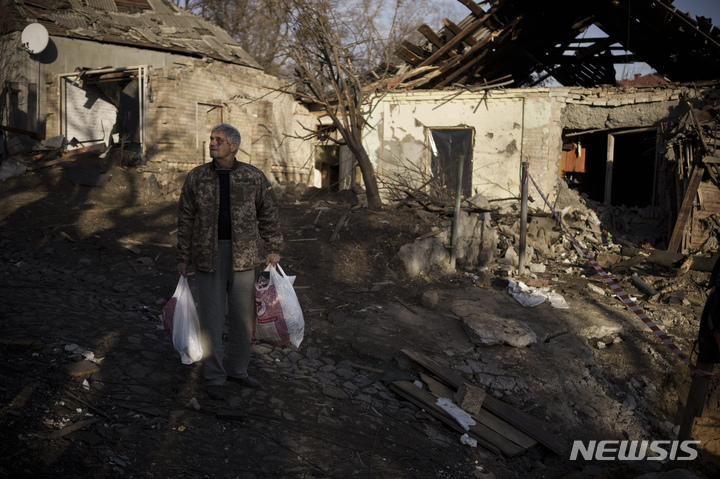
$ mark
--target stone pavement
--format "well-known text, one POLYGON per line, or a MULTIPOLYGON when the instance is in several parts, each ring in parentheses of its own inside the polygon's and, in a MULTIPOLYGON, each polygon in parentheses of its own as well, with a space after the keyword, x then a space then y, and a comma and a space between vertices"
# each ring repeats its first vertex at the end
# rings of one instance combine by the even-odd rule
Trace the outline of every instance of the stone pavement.
POLYGON ((244 389, 229 383, 227 401, 212 401, 206 394, 198 365, 182 365, 157 315, 175 289, 176 275, 156 262, 171 252, 113 248, 56 238, 39 248, 7 232, 0 232, 0 315, 2 319, 2 359, 0 395, 3 400, 0 428, 0 470, 13 476, 74 477, 373 477, 463 477, 468 469, 468 451, 439 425, 416 420, 417 409, 402 401, 370 373, 356 368, 351 360, 328 356, 329 341, 308 335, 299 349, 255 343, 250 373, 262 383, 261 389, 244 389))

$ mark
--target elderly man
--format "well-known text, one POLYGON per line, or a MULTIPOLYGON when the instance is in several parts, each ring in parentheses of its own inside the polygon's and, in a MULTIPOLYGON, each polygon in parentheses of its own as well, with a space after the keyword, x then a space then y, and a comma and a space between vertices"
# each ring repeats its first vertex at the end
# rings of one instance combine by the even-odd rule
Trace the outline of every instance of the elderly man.
POLYGON ((198 299, 198 311, 204 347, 203 372, 208 394, 213 399, 222 400, 226 398, 225 381, 234 381, 245 387, 258 387, 260 382, 248 376, 252 328, 255 312, 254 294, 255 268, 262 263, 262 252, 266 253, 264 263, 274 265, 279 262, 282 243, 276 198, 268 179, 258 168, 239 161, 234 157, 240 146, 241 136, 237 129, 226 123, 213 128, 210 138, 210 154, 212 162, 201 165, 189 172, 180 197, 178 218, 177 271, 187 277, 189 264, 195 268, 198 299), (226 313, 228 322, 228 338, 227 357, 224 356, 223 331, 226 313))

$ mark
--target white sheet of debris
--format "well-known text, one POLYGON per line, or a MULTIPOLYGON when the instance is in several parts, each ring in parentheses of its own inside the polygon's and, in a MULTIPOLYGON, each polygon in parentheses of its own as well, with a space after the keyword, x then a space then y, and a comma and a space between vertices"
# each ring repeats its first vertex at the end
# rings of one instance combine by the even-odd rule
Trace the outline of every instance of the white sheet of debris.
POLYGON ((476 424, 475 420, 465 411, 458 406, 450 399, 441 397, 437 399, 436 404, 438 406, 454 418, 461 426, 465 431, 469 430, 469 426, 476 424))
POLYGON ((512 278, 509 279, 508 290, 509 294, 525 307, 534 307, 548 300, 553 307, 560 309, 570 309, 563 296, 553 291, 546 287, 542 288, 536 288, 530 287, 520 281, 515 282, 512 278))

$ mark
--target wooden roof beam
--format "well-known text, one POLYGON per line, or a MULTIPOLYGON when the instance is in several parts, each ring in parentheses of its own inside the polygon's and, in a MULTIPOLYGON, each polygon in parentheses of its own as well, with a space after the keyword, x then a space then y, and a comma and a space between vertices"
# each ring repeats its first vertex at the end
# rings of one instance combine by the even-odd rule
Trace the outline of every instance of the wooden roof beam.
MULTIPOLYGON (((473 59, 468 61, 465 61, 463 65, 451 74, 445 77, 442 81, 438 83, 438 86, 445 86, 451 83, 460 75, 476 64, 478 60, 482 58, 486 52, 484 52, 475 58, 473 58, 474 54, 486 46, 491 42, 495 40, 495 38, 512 31, 521 18, 518 17, 500 30, 495 32, 491 35, 474 45, 470 48, 462 55, 462 59, 473 59)), ((460 57, 454 59, 441 69, 444 71, 448 71, 459 63, 460 57)))
MULTIPOLYGON (((479 17, 485 14, 485 13, 480 6, 472 0, 457 0, 469 9, 473 15, 479 17)), ((488 2, 482 2, 481 5, 484 5, 488 2)))
MULTIPOLYGON (((427 25, 423 23, 417 30, 432 44, 439 49, 444 48, 445 44, 444 40, 427 25)), ((447 53, 452 55, 453 51, 448 51, 447 53)))
POLYGON ((401 46, 404 47, 421 59, 427 58, 430 54, 430 52, 406 40, 401 41, 401 46))
MULTIPOLYGON (((461 33, 462 29, 455 23, 448 19, 443 19, 443 22, 446 28, 455 36, 461 33)), ((477 43, 477 40, 471 36, 467 36, 464 41, 469 47, 477 43)))
POLYGON ((393 53, 399 58, 415 67, 417 67, 423 62, 423 58, 418 56, 414 53, 404 46, 399 46, 393 53))
POLYGON ((613 44, 617 42, 613 38, 609 37, 602 40, 598 40, 595 44, 582 48, 576 50, 575 55, 578 59, 587 58, 585 57, 591 56, 606 50, 613 44))
MULTIPOLYGON (((474 21, 457 35, 451 39, 441 48, 432 54, 431 56, 424 60, 420 66, 424 66, 432 64, 437 60, 454 48, 463 41, 482 25, 488 19, 493 15, 494 8, 491 12, 474 21)), ((502 0, 501 5, 505 3, 506 0, 502 0)))

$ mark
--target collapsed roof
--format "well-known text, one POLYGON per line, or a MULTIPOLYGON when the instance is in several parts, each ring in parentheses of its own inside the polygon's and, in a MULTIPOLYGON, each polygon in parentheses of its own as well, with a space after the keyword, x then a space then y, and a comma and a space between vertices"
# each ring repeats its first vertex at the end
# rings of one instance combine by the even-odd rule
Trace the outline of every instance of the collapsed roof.
POLYGON ((396 87, 439 88, 456 84, 475 87, 509 80, 516 86, 535 86, 551 76, 564 85, 588 87, 603 84, 615 84, 615 63, 645 62, 670 81, 682 82, 720 78, 720 29, 712 25, 712 20, 704 17, 694 19, 674 7, 671 0, 545 0, 496 0, 479 5, 471 0, 458 0, 470 9, 471 14, 458 24, 446 19, 442 30, 437 33, 424 24, 419 30, 427 40, 418 46, 405 41, 395 54, 412 69, 403 75, 405 82, 396 87), (592 25, 597 25, 608 37, 578 38, 592 25))
POLYGON ((247 54, 227 32, 202 18, 164 0, 0 0, 0 16, 8 27, 2 33, 21 31, 32 22, 42 24, 51 36, 58 36, 169 52, 177 54, 211 58, 254 68, 261 68, 254 59, 247 54))

